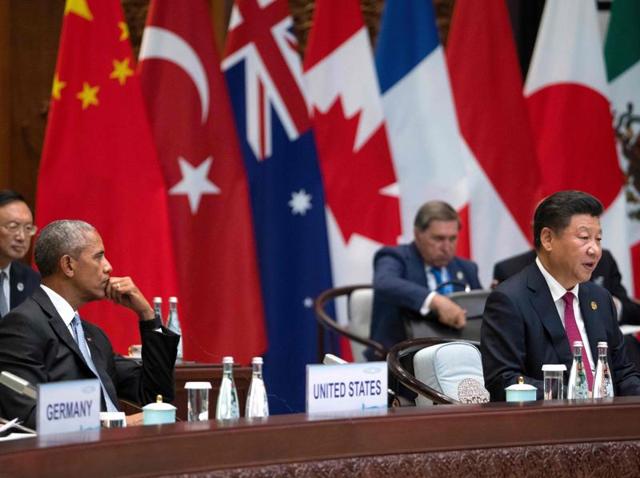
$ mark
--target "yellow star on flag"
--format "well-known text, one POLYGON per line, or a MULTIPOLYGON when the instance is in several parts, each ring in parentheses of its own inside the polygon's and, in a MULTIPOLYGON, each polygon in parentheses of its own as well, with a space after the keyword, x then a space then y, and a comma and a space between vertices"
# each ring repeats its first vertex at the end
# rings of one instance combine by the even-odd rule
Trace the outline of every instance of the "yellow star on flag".
POLYGON ((53 83, 51 96, 56 100, 60 100, 61 98, 61 91, 65 88, 67 83, 63 81, 60 80, 57 72, 55 73, 53 83))
POLYGON ((119 40, 122 41, 129 39, 130 34, 128 26, 126 22, 120 21, 119 23, 118 21, 118 26, 120 29, 120 35, 119 40))
POLYGON ((109 77, 111 79, 117 79, 120 85, 124 85, 128 77, 133 76, 134 72, 129 66, 129 58, 126 58, 121 61, 113 59, 113 66, 114 68, 109 77))
POLYGON ((70 13, 73 13, 87 20, 92 21, 93 19, 93 15, 89 8, 86 0, 67 0, 65 6, 64 12, 65 16, 70 13))
POLYGON ((97 106, 99 104, 98 100, 97 95, 99 91, 99 86, 92 87, 89 83, 83 81, 83 87, 82 91, 77 94, 76 98, 82 101, 82 109, 85 110, 91 105, 97 106))

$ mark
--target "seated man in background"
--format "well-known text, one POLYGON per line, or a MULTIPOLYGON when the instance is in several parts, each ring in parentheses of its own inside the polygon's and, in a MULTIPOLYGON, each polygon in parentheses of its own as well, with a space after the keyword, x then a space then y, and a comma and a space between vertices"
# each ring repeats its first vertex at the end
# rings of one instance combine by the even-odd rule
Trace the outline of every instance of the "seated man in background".
POLYGON ((493 400, 504 400, 506 387, 517 382, 519 376, 524 376, 525 382, 537 386, 539 399, 543 396, 542 364, 565 364, 569 371, 572 363, 572 342, 580 339, 584 345, 584 360, 591 391, 597 356, 597 343, 605 340, 608 344, 608 359, 613 378, 615 395, 640 395, 640 375, 627 357, 624 342, 618 326, 616 309, 610 294, 607 290, 589 280, 602 254, 600 216, 603 210, 602 204, 593 196, 577 191, 562 191, 545 198, 538 206, 534 215, 534 241, 537 257, 534 263, 504 282, 500 283, 487 299, 482 326, 481 347, 485 384, 493 400))
MULTIPOLYGON (((455 284, 445 284, 452 281, 458 284, 458 291, 468 285, 473 289, 481 289, 477 265, 473 262, 456 257, 455 253, 460 225, 458 214, 449 204, 441 201, 430 201, 421 206, 414 220, 414 243, 392 247, 384 247, 377 252, 374 258, 374 297, 370 337, 388 349, 397 343, 407 339, 405 319, 408 315, 422 317, 426 320, 433 320, 457 329, 463 328, 466 323, 465 311, 447 297, 447 293, 453 292, 455 284)), ((370 359, 376 358, 369 354, 370 359)))
MULTIPOLYGON (((162 327, 160 318, 155 316, 153 309, 129 277, 111 277, 112 267, 106 258, 101 237, 93 226, 81 221, 64 220, 53 222, 43 229, 35 244, 35 260, 42 276, 42 284, 29 298, 0 321, 0 370, 8 371, 34 384, 49 382, 95 378, 100 379, 102 392, 101 409, 105 412, 118 410, 118 399, 122 398, 141 404, 152 402, 159 393, 169 402, 174 398, 174 368, 179 336, 162 327), (138 315, 142 344, 143 364, 115 355, 108 338, 99 327, 80 319, 77 311, 84 303, 105 298, 130 309, 138 315)), ((35 401, 4 388, 0 393, 0 407, 6 418, 18 417, 29 427, 35 427, 35 401)))
POLYGON ((9 311, 24 301, 39 286, 41 276, 30 267, 20 261, 28 252, 32 237, 37 229, 33 222, 33 216, 24 198, 17 192, 10 190, 0 190, 0 319, 9 311))

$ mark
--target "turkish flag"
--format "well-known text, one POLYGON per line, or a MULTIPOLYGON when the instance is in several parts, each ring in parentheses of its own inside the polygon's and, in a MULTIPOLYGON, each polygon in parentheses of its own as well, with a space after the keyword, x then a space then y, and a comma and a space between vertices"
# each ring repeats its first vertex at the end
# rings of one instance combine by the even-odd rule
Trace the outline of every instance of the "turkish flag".
POLYGON ((398 188, 385 125, 381 97, 368 35, 357 0, 341 1, 319 0, 316 4, 313 24, 304 61, 304 75, 308 100, 312 107, 312 120, 328 207, 328 221, 334 286, 372 281, 372 255, 384 244, 396 244, 401 232, 398 188))
POLYGON ((233 120, 233 114, 214 42, 207 1, 173 2, 157 0, 151 2, 140 54, 140 69, 144 96, 169 196, 169 204, 178 271, 184 351, 184 358, 201 361, 219 361, 223 355, 232 355, 241 363, 248 363, 252 356, 262 354, 266 347, 264 316, 251 217, 248 186, 233 120))
MULTIPOLYGON (((145 112, 126 25, 118 0, 78 0, 66 4, 58 58, 55 74, 44 149, 40 165, 37 190, 36 215, 40 227, 56 219, 82 219, 94 225, 103 238, 106 256, 112 265, 114 275, 130 275, 148 299, 153 295, 169 296, 176 293, 175 269, 169 228, 166 192, 145 112)), ((101 326, 108 334, 116 351, 125 352, 130 344, 140 341, 134 314, 130 313, 131 321, 123 321, 126 310, 105 300, 85 306, 81 312, 83 317, 101 326)))

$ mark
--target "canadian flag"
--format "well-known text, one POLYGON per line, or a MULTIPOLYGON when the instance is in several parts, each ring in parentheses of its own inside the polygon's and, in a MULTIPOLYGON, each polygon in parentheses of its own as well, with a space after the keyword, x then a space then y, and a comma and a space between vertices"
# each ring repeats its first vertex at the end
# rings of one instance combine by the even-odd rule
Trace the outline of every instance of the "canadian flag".
POLYGON ((608 95, 608 89, 595 3, 581 0, 547 0, 544 11, 524 91, 535 141, 542 180, 542 192, 545 196, 562 189, 577 189, 595 195, 606 208, 601 220, 604 233, 603 242, 612 252, 631 291, 630 255, 627 231, 628 226, 623 185, 624 179, 617 156, 608 95))
POLYGON ((396 180, 384 120, 379 88, 374 67, 369 39, 361 14, 358 0, 318 0, 304 62, 304 77, 307 88, 308 100, 312 109, 312 120, 326 196, 329 235, 334 286, 372 281, 372 255, 383 244, 395 244, 400 234, 400 219, 396 180))

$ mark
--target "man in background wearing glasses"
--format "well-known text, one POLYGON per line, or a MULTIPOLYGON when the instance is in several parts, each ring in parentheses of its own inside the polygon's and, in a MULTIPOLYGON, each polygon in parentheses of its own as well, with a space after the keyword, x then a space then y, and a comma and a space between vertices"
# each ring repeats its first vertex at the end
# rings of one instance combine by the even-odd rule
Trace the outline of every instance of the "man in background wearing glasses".
POLYGON ((21 261, 29 250, 31 239, 38 229, 33 223, 33 216, 24 198, 17 192, 10 190, 0 190, 0 317, 4 316, 7 312, 23 302, 38 286, 40 282, 40 275, 21 261))

